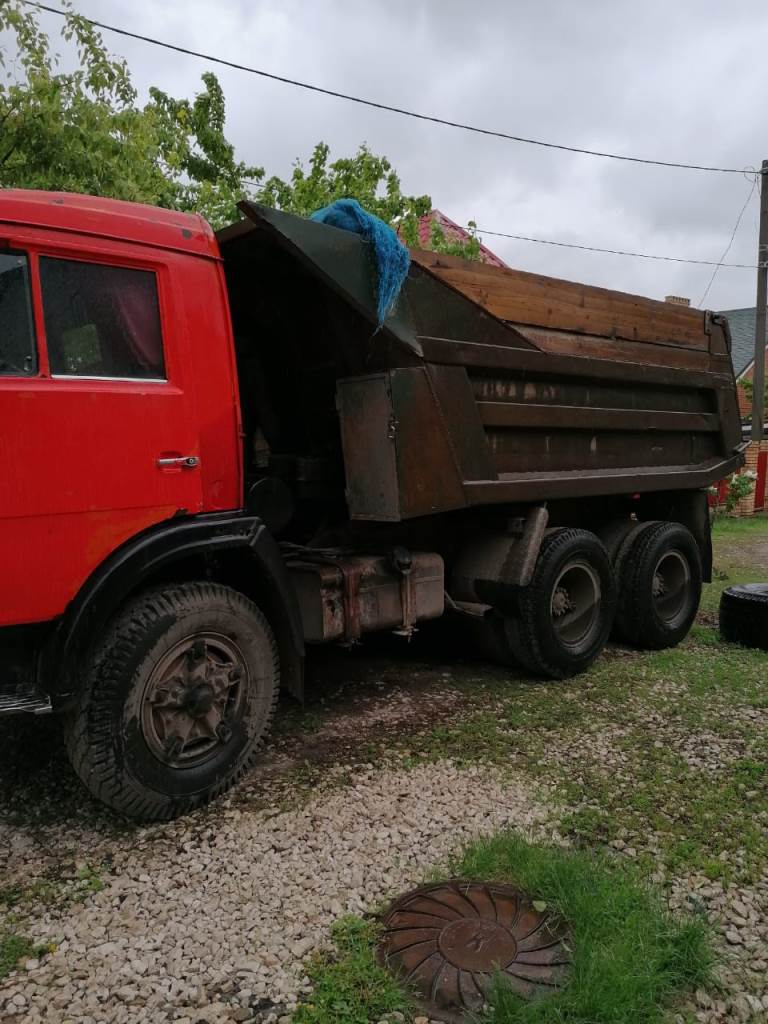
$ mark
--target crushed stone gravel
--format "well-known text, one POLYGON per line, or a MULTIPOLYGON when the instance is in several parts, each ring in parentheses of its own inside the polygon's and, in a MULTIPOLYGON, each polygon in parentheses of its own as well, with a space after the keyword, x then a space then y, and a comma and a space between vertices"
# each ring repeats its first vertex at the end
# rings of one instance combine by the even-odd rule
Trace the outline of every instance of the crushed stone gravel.
MULTIPOLYGON (((104 888, 81 902, 41 909, 26 929, 35 942, 57 944, 55 952, 29 962, 0 984, 0 1017, 32 1024, 175 1021, 179 1024, 227 1021, 286 1022, 309 983, 302 966, 327 940, 332 922, 347 913, 365 913, 425 878, 425 873, 474 837, 512 825, 536 837, 553 837, 547 823, 551 809, 533 799, 530 785, 480 765, 460 768, 447 762, 404 771, 395 767, 330 768, 339 785, 325 787, 301 806, 283 809, 277 804, 258 809, 224 805, 165 826, 134 830, 107 841, 99 834, 92 851, 81 833, 78 854, 84 864, 109 854, 104 888)), ((8 877, 35 872, 35 837, 21 829, 6 847, 8 877)), ((50 852, 39 861, 49 866, 50 852)))

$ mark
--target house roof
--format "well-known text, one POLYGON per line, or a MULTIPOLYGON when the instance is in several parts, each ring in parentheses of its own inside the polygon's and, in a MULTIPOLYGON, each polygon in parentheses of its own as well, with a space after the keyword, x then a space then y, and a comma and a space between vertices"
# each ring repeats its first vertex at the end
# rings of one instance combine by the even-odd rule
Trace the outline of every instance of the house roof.
POLYGON ((751 365, 754 359, 755 327, 755 317, 756 311, 755 307, 719 311, 721 315, 727 316, 730 328, 732 341, 732 359, 736 378, 740 377, 751 365))
MULTIPOLYGON (((434 209, 420 218, 418 229, 420 245, 425 249, 429 248, 430 231, 432 222, 437 222, 442 228, 447 238, 458 240, 467 241, 471 238, 467 231, 439 210, 434 209)), ((507 264, 503 261, 485 245, 480 242, 480 260, 487 264, 498 267, 507 267, 507 264)))

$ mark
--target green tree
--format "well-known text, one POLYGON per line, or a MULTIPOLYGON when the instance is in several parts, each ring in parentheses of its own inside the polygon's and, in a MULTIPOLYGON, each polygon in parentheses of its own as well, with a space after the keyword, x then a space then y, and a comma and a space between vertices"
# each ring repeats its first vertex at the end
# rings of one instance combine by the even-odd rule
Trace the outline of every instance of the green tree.
POLYGON ((152 88, 149 102, 141 108, 125 62, 108 54, 99 33, 64 0, 63 39, 76 45, 78 68, 71 72, 60 71, 60 58, 51 52, 49 41, 34 15, 17 0, 0 0, 0 29, 15 33, 18 55, 12 69, 2 49, 0 63, 6 78, 0 84, 0 186, 83 192, 200 212, 217 225, 237 218, 236 202, 245 193, 244 179, 259 180, 264 170, 238 162, 224 134, 225 102, 215 75, 203 75, 204 90, 192 100, 175 100, 152 88))
MULTIPOLYGON (((125 61, 109 54, 97 29, 73 9, 71 0, 61 0, 65 14, 61 36, 77 50, 78 66, 73 72, 64 71, 33 11, 17 0, 0 0, 0 29, 15 36, 17 56, 12 63, 0 47, 0 143, 0 186, 81 192, 198 212, 216 228, 238 219, 237 202, 248 195, 269 206, 306 216, 339 198, 350 197, 399 230, 406 244, 417 245, 419 219, 432 209, 431 197, 404 195, 399 177, 386 157, 375 155, 364 143, 353 156, 330 161, 330 148, 322 141, 315 146, 307 170, 298 159, 288 182, 275 175, 264 181, 264 170, 237 160, 225 133, 225 98, 215 74, 202 74, 204 89, 191 100, 173 98, 157 88, 150 88, 148 102, 141 107, 125 61)), ((431 222, 429 248, 478 259, 481 249, 472 222, 469 242, 447 238, 440 224, 431 222)))
MULTIPOLYGON (((362 144, 354 156, 330 161, 330 149, 326 143, 320 142, 315 146, 307 169, 300 160, 296 161, 289 181, 273 175, 257 190, 255 199, 268 206, 306 216, 338 199, 350 197, 357 199, 364 208, 399 230, 401 238, 410 246, 424 245, 419 240, 419 221, 432 210, 432 201, 429 195, 411 196, 403 194, 399 177, 387 158, 373 153, 366 144, 362 144)), ((427 248, 472 259, 480 259, 480 244, 475 223, 470 221, 467 240, 449 238, 439 222, 431 220, 427 248)))
MULTIPOLYGON (((752 407, 754 391, 753 381, 748 378, 743 378, 738 381, 743 389, 750 407, 748 411, 743 418, 746 421, 751 422, 752 416, 752 407)), ((763 403, 764 413, 768 415, 768 379, 764 386, 764 399, 763 403)))
POLYGON ((326 143, 320 142, 315 147, 306 170, 300 159, 295 161, 291 178, 287 181, 277 176, 270 177, 256 192, 258 202, 284 211, 306 216, 338 199, 353 197, 365 208, 391 225, 399 226, 410 245, 416 243, 419 218, 431 210, 431 199, 427 195, 416 197, 403 195, 399 177, 387 158, 373 154, 366 144, 362 144, 354 156, 329 162, 330 150, 326 143))

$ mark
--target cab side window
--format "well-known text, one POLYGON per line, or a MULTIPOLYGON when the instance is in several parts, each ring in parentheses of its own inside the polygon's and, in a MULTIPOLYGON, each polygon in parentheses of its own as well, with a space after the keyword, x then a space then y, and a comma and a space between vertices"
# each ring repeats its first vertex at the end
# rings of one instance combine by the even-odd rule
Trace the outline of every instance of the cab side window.
POLYGON ((33 324, 27 258, 22 254, 0 251, 0 376, 31 376, 37 372, 37 357, 33 324))
POLYGON ((156 277, 153 272, 49 257, 40 257, 40 276, 49 363, 54 376, 132 379, 165 379, 165 371, 156 277))

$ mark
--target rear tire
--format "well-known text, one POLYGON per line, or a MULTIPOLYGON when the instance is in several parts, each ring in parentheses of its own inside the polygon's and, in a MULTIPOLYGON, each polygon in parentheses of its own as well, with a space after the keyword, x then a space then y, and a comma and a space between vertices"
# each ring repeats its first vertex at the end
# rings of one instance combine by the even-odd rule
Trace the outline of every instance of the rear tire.
POLYGON ((262 612, 241 593, 209 583, 187 583, 144 594, 121 609, 83 667, 83 685, 77 706, 65 720, 66 746, 74 769, 93 795, 116 811, 141 820, 168 820, 202 805, 226 791, 251 766, 270 728, 279 689, 278 651, 272 631, 262 612))
POLYGON ((627 543, 617 556, 616 569, 619 592, 615 631, 617 638, 632 646, 650 649, 662 649, 675 646, 686 636, 697 613, 701 594, 702 578, 701 558, 697 543, 688 529, 679 523, 652 521, 628 536, 627 543))
POLYGON ((493 610, 480 624, 483 630, 482 647, 496 660, 507 664, 516 662, 535 674, 557 679, 570 677, 588 669, 604 648, 612 627, 616 596, 614 579, 605 547, 595 535, 585 530, 560 528, 552 530, 544 537, 530 584, 516 594, 516 614, 507 616, 493 610))

